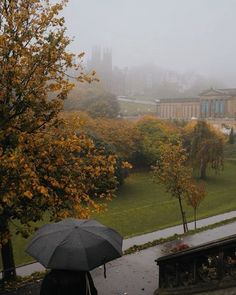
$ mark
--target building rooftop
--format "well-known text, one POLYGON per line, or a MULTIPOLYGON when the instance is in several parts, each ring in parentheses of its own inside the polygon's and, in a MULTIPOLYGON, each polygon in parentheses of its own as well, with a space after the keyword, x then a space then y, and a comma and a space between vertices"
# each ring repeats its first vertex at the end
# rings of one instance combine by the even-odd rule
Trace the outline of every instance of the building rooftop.
POLYGON ((200 98, 198 97, 188 97, 186 98, 161 98, 158 100, 162 103, 179 103, 184 102, 182 103, 191 102, 199 102, 200 98))
POLYGON ((236 88, 228 88, 216 89, 212 88, 207 90, 206 90, 200 93, 200 96, 213 95, 218 95, 235 96, 236 94, 236 88))

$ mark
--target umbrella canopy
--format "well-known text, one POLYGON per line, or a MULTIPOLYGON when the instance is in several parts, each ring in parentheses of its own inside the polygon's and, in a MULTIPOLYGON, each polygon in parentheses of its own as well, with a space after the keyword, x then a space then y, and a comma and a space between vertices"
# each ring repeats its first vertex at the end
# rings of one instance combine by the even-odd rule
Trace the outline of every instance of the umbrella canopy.
POLYGON ((40 228, 35 234, 27 246, 26 252, 40 262, 44 267, 52 269, 77 270, 88 271, 105 263, 122 256, 122 244, 123 238, 114 230, 105 226, 94 220, 83 220, 68 218, 56 223, 48 224, 40 228))

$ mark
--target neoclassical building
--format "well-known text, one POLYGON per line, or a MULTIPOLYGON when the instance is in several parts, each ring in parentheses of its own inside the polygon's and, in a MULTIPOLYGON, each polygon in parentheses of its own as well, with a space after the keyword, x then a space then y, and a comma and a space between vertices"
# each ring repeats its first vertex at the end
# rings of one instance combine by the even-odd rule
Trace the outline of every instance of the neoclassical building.
POLYGON ((199 97, 191 98, 178 98, 164 99, 156 100, 157 104, 157 112, 159 117, 163 119, 176 119, 189 120, 193 118, 204 119, 212 119, 229 118, 236 119, 236 89, 210 89, 200 93, 199 97))

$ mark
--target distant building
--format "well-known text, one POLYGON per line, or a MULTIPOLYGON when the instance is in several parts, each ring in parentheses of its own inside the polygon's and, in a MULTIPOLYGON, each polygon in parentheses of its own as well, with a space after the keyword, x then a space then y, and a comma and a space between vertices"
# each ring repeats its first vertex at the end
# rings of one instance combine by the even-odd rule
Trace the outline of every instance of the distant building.
POLYGON ((232 89, 211 89, 207 91, 202 92, 200 95, 200 117, 203 118, 236 118, 236 89, 234 88, 232 89))
POLYGON ((189 120, 193 118, 200 119, 212 119, 229 118, 236 119, 236 89, 210 89, 200 93, 199 97, 191 98, 182 98, 160 99, 157 102, 157 113, 160 118, 167 119, 176 119, 189 120))
POLYGON ((157 104, 157 112, 159 117, 163 119, 178 119, 189 120, 193 117, 198 119, 200 112, 200 99, 198 98, 175 98, 171 99, 160 99, 158 103, 157 104))
POLYGON ((92 50, 91 58, 89 59, 87 63, 87 67, 89 71, 94 70, 96 71, 98 77, 106 90, 111 91, 112 91, 112 71, 113 73, 112 64, 112 50, 107 48, 108 49, 101 50, 101 48, 99 47, 93 47, 92 50))
MULTIPOLYGON (((119 96, 121 95, 132 96, 143 96, 151 98, 159 95, 162 97, 175 97, 184 93, 197 85, 201 81, 201 77, 193 73, 181 74, 174 71, 166 70, 159 67, 154 64, 145 64, 121 68, 117 66, 113 67, 112 52, 110 48, 101 49, 101 46, 94 46, 92 49, 90 58, 87 62, 87 71, 95 70, 99 79, 105 90, 109 91, 119 96)), ((193 93, 197 93, 195 89, 193 93)))
POLYGON ((126 91, 127 85, 126 87, 127 81, 127 76, 128 68, 121 69, 117 67, 115 67, 113 68, 112 81, 112 92, 118 96, 126 96, 127 92, 126 91))

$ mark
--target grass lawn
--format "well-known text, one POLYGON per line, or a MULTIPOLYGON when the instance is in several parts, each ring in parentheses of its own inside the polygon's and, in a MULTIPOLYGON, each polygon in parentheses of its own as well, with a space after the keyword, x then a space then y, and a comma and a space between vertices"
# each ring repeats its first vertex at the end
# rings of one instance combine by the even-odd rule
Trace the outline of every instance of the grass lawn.
MULTIPOLYGON (((126 237, 134 236, 171 226, 181 223, 181 217, 177 200, 170 197, 160 185, 153 183, 151 173, 144 172, 130 175, 125 184, 119 191, 116 198, 108 205, 108 211, 97 217, 98 220, 116 229, 126 237)), ((223 172, 217 175, 213 173, 209 176, 206 188, 207 192, 206 198, 204 199, 197 212, 198 218, 202 218, 215 215, 229 211, 236 210, 236 183, 235 179, 236 161, 227 161, 223 172)), ((193 212, 192 208, 185 205, 187 220, 193 220, 193 212)))
MULTIPOLYGON (((145 172, 131 174, 127 179, 125 183, 117 193, 117 196, 109 203, 107 211, 101 215, 93 217, 105 224, 114 228, 120 232, 125 237, 134 236, 175 225, 181 223, 181 218, 177 200, 172 198, 166 194, 163 188, 152 181, 151 173, 145 172)), ((236 210, 236 183, 235 178, 236 164, 236 160, 226 160, 224 171, 217 175, 213 173, 209 176, 207 184, 207 194, 198 211, 198 218, 201 218, 222 213, 229 211, 236 210)), ((24 252, 26 241, 17 235, 13 240, 16 264, 22 264, 30 261, 30 259, 24 252)), ((188 220, 193 219, 193 212, 190 207, 186 207, 186 211, 188 220)))
POLYGON ((143 114, 156 114, 156 107, 155 105, 136 103, 131 102, 119 101, 121 112, 122 115, 125 116, 135 116, 143 114))

